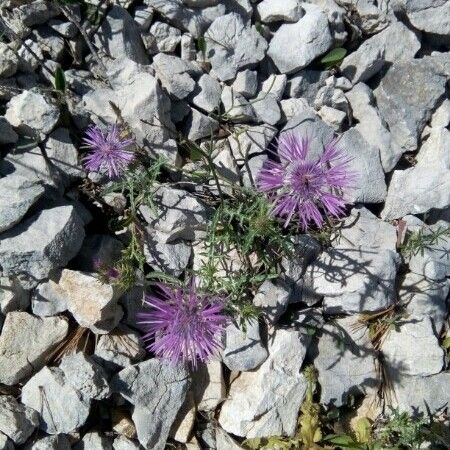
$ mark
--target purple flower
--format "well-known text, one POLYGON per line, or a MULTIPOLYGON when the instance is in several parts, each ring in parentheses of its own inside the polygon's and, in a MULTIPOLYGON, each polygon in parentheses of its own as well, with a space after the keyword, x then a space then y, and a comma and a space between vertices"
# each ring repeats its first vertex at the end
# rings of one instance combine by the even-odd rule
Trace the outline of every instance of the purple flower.
POLYGON ((206 362, 221 346, 221 338, 228 320, 224 312, 225 301, 221 298, 197 293, 194 279, 189 288, 174 288, 158 282, 157 286, 161 292, 161 296, 147 295, 144 302, 150 307, 152 311, 139 313, 138 323, 145 326, 146 332, 143 339, 153 341, 147 348, 158 356, 169 360, 173 363, 190 362, 195 369, 197 361, 206 362))
POLYGON ((83 158, 84 166, 88 171, 97 172, 107 172, 110 178, 118 177, 134 159, 135 155, 132 151, 126 150, 134 143, 134 139, 125 139, 121 137, 120 130, 115 124, 105 132, 96 126, 89 127, 86 133, 86 137, 82 140, 90 150, 87 156, 83 158))
POLYGON ((326 145, 321 156, 314 160, 308 157, 311 142, 295 134, 284 134, 278 141, 278 155, 280 162, 270 160, 266 162, 259 174, 257 185, 259 190, 267 193, 272 203, 272 214, 284 218, 286 227, 296 217, 299 222, 299 226, 305 231, 309 225, 314 224, 320 229, 324 223, 324 216, 342 217, 347 202, 343 199, 342 190, 351 186, 355 179, 355 174, 349 170, 351 158, 346 157, 334 141, 326 145))

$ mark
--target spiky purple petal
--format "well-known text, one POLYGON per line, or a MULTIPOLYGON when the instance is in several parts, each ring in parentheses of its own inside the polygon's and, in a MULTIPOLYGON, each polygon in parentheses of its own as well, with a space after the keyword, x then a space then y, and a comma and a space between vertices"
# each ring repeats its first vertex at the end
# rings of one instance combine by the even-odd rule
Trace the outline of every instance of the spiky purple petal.
POLYGON ((205 362, 221 348, 221 338, 228 320, 224 312, 225 303, 222 298, 197 293, 194 279, 189 288, 173 288, 160 282, 157 286, 161 292, 160 296, 150 295, 145 297, 145 302, 152 310, 140 313, 137 320, 145 329, 144 340, 151 341, 147 348, 159 357, 169 360, 173 363, 186 362, 196 367, 198 361, 205 362))
POLYGON ((135 154, 128 149, 134 143, 134 139, 125 139, 121 137, 120 130, 115 124, 106 131, 102 131, 99 127, 95 126, 89 127, 83 140, 85 144, 89 149, 89 153, 82 159, 86 170, 93 172, 106 172, 110 178, 115 178, 121 175, 135 158, 135 154))
POLYGON ((257 184, 260 191, 266 192, 273 205, 271 214, 283 218, 286 226, 295 218, 301 228, 305 230, 313 224, 320 229, 324 223, 324 217, 331 216, 339 218, 343 216, 347 202, 343 199, 343 189, 351 187, 355 180, 355 175, 350 169, 350 163, 351 159, 346 156, 334 141, 326 145, 321 156, 314 160, 308 158, 310 147, 310 141, 292 133, 285 133, 278 141, 277 153, 280 161, 268 160, 260 171, 257 184))

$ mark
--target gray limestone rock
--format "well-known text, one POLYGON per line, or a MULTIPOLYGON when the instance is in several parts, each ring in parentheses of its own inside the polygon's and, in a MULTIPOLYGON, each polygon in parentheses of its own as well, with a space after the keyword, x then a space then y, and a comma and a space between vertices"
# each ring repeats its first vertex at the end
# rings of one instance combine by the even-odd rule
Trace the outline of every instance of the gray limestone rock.
POLYGON ((323 54, 332 47, 333 41, 330 31, 326 14, 317 6, 303 3, 302 6, 305 11, 305 15, 295 23, 285 23, 276 31, 270 43, 269 48, 267 53, 274 62, 278 69, 282 73, 293 73, 305 67, 317 57, 323 54))
POLYGON ((40 212, 13 228, 4 232, 0 241, 0 261, 4 275, 17 275, 24 287, 34 287, 38 281, 47 278, 52 270, 63 266, 76 255, 81 246, 84 235, 84 226, 73 206, 59 206, 40 212))
POLYGON ((146 448, 151 448, 155 450, 163 450, 172 425, 180 408, 185 400, 189 385, 189 377, 187 372, 183 367, 170 365, 155 359, 151 359, 124 369, 116 375, 111 384, 114 391, 120 393, 123 397, 134 405, 133 420, 136 426, 139 441, 146 448))
POLYGON ((46 358, 51 351, 59 343, 65 338, 68 332, 68 323, 66 319, 58 317, 44 318, 39 318, 25 312, 11 312, 7 314, 0 338, 0 382, 7 385, 13 385, 26 378, 45 364, 46 358))
POLYGON ((234 79, 238 71, 249 67, 259 62, 264 58, 267 47, 267 43, 254 27, 249 27, 245 25, 241 17, 235 13, 231 13, 216 19, 211 25, 205 34, 205 38, 207 45, 207 56, 210 61, 214 71, 222 81, 226 81, 234 79))

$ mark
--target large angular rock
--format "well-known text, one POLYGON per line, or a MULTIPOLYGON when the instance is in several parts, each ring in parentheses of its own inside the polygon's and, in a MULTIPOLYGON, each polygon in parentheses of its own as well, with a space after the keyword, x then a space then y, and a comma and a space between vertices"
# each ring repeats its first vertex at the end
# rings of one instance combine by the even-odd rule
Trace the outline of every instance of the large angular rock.
POLYGON ((44 193, 44 188, 38 180, 30 180, 14 173, 10 175, 0 179, 0 233, 10 228, 16 224, 22 219, 29 209, 44 193))
POLYGON ((134 405, 133 420, 136 426, 139 441, 146 448, 157 450, 163 450, 172 425, 178 412, 185 400, 189 385, 189 379, 188 372, 183 367, 170 365, 155 358, 124 369, 112 380, 112 387, 114 391, 120 393, 123 397, 134 405))
POLYGON ((221 93, 222 90, 219 82, 208 74, 203 74, 200 78, 194 91, 191 95, 190 101, 197 107, 209 113, 213 112, 219 108, 221 93))
POLYGON ((448 42, 448 37, 450 34, 450 4, 445 0, 412 0, 405 2, 404 6, 408 19, 414 27, 427 33, 438 39, 438 42, 448 42))
POLYGON ((448 146, 450 142, 450 132, 444 128, 435 128, 428 139, 423 145, 417 156, 417 164, 409 169, 394 171, 389 187, 384 208, 380 216, 385 220, 400 218, 408 214, 418 214, 425 213, 433 208, 440 209, 447 207, 450 202, 450 159, 448 155, 448 146))
POLYGON ((90 399, 81 397, 79 393, 69 384, 65 378, 64 373, 61 369, 53 367, 45 367, 35 375, 23 386, 22 393, 22 402, 26 405, 35 410, 40 412, 40 428, 48 434, 70 433, 81 427, 87 419, 90 409, 90 399))
POLYGON ((418 139, 426 123, 430 119, 432 111, 445 94, 445 87, 448 77, 442 65, 438 64, 436 59, 427 58, 416 60, 401 61, 392 65, 383 77, 380 84, 374 92, 381 115, 388 124, 394 140, 405 151, 417 151, 418 139), (407 73, 407 78, 403 75, 407 73))
POLYGON ((73 206, 60 206, 44 210, 13 228, 3 233, 0 242, 0 265, 2 266, 4 275, 14 275, 19 277, 24 287, 34 287, 38 281, 48 277, 49 273, 53 270, 64 265, 75 256, 81 246, 84 235, 83 224, 73 206))
POLYGON ((216 19, 210 26, 205 34, 205 38, 207 45, 207 56, 210 61, 214 71, 222 81, 226 81, 234 79, 238 71, 249 67, 258 63, 264 58, 267 47, 267 43, 264 38, 260 35, 254 26, 252 27, 245 25, 240 15, 235 13, 231 13, 216 19))
POLYGON ((379 33, 364 41, 360 47, 345 58, 340 66, 341 73, 354 83, 368 80, 389 63, 395 63, 412 59, 419 50, 421 46, 420 40, 417 34, 412 31, 399 21, 396 21, 379 33), (394 41, 398 45, 391 45, 394 41))
POLYGON ((83 353, 80 352, 64 356, 61 361, 60 368, 64 373, 66 381, 74 389, 79 393, 81 397, 89 399, 101 400, 107 398, 111 393, 105 373, 102 368, 89 357, 83 353))
POLYGON ((175 139, 174 127, 170 117, 170 101, 153 75, 143 66, 137 64, 125 57, 117 59, 109 65, 108 73, 113 89, 107 87, 94 90, 85 94, 81 103, 83 110, 87 112, 94 121, 99 122, 106 121, 113 124, 118 118, 109 104, 111 100, 120 110, 123 117, 133 130, 138 144, 144 146, 148 152, 154 155, 161 155, 168 158, 170 162, 175 162, 177 149, 175 139))
POLYGON ((202 36, 208 27, 215 19, 224 15, 226 10, 224 2, 205 7, 196 8, 188 6, 184 0, 145 0, 145 3, 154 9, 176 26, 190 33, 195 38, 202 36))
POLYGON ((26 446, 26 450, 71 450, 71 445, 69 439, 63 433, 58 435, 46 436, 35 440, 31 443, 26 446))
POLYGON ((8 104, 5 116, 9 123, 14 127, 18 134, 32 137, 40 141, 44 139, 46 135, 52 131, 59 120, 60 114, 59 108, 50 100, 39 92, 29 90, 25 90, 20 94, 12 98, 8 104))
POLYGON ((39 421, 38 413, 34 410, 17 402, 17 401, 13 396, 7 395, 2 395, 0 398, 0 432, 9 437, 16 445, 23 444, 28 439, 38 425, 39 421))
POLYGON ((404 322, 399 324, 396 328, 389 331, 383 342, 381 349, 385 362, 391 373, 398 373, 411 376, 427 376, 439 373, 443 369, 444 363, 444 349, 440 346, 436 335, 433 329, 433 324, 428 316, 415 319, 407 318, 404 322))
POLYGON ((399 292, 400 303, 406 307, 407 317, 413 323, 429 318, 432 322, 434 334, 438 336, 444 327, 447 316, 447 308, 446 301, 450 287, 450 282, 446 280, 438 282, 423 278, 423 276, 411 272, 406 275, 399 292))
POLYGON ((393 382, 393 394, 390 399, 391 406, 398 409, 402 412, 406 412, 410 414, 435 414, 442 411, 449 406, 450 402, 448 394, 450 387, 450 372, 444 372, 427 377, 415 376, 399 376, 395 372, 390 375, 393 382))
POLYGON ((205 364, 200 364, 193 376, 192 386, 195 403, 199 411, 214 411, 226 396, 226 389, 223 372, 222 364, 220 360, 212 360, 205 364))
POLYGON ((175 52, 177 46, 181 40, 181 31, 176 28, 172 27, 166 23, 157 21, 153 23, 150 29, 150 33, 155 37, 156 41, 156 50, 160 52, 166 52, 168 53, 175 52))
POLYGON ((185 123, 185 128, 188 139, 192 141, 196 141, 203 138, 212 138, 219 127, 219 123, 214 119, 202 113, 194 108, 190 108, 190 113, 185 123))
POLYGON ((66 319, 58 317, 44 318, 39 318, 25 312, 11 312, 7 314, 0 338, 0 383, 8 385, 13 385, 29 376, 45 364, 46 358, 54 347, 65 338, 68 332, 68 323, 66 319))
POLYGON ((351 128, 342 134, 338 144, 344 151, 346 156, 352 158, 350 164, 350 169, 355 173, 356 177, 353 187, 347 190, 346 195, 349 201, 353 202, 368 203, 380 203, 384 201, 386 197, 387 191, 384 172, 381 164, 379 148, 376 147, 367 142, 358 130, 351 128))
POLYGON ((258 321, 253 319, 249 321, 245 324, 245 328, 241 327, 233 323, 229 324, 226 329, 224 349, 222 358, 224 363, 230 370, 239 371, 247 371, 255 369, 261 365, 268 358, 268 352, 261 341, 260 330, 258 321))
POLYGON ((292 298, 293 291, 288 283, 282 279, 278 279, 273 281, 269 280, 264 281, 256 293, 253 300, 254 305, 258 307, 270 323, 275 324, 286 310, 292 298))
POLYGON ((343 319, 336 319, 334 324, 326 324, 320 337, 318 345, 318 353, 314 361, 314 365, 318 371, 318 380, 321 387, 321 403, 338 407, 346 404, 350 395, 363 394, 376 391, 380 382, 375 365, 376 356, 368 337, 368 331, 364 328, 354 332, 352 326, 356 320, 353 316, 343 319))
POLYGON ((142 342, 138 333, 127 327, 121 326, 116 328, 108 334, 103 335, 99 337, 95 350, 95 359, 106 367, 110 367, 115 369, 126 367, 142 359, 145 355, 145 351, 142 342))
POLYGON ((140 31, 138 26, 133 19, 125 9, 117 5, 113 5, 109 10, 100 27, 98 32, 95 36, 95 42, 98 47, 104 49, 112 58, 117 58, 125 56, 136 63, 143 64, 148 64, 149 60, 142 41, 140 31))
POLYGON ((118 323, 123 314, 120 307, 117 303, 121 293, 118 288, 112 285, 100 282, 98 278, 90 273, 81 272, 68 269, 64 269, 58 282, 61 289, 65 292, 67 309, 71 312, 77 322, 83 327, 91 329, 94 333, 103 334, 112 330, 118 323))
POLYGON ((162 186, 156 192, 154 201, 156 206, 156 211, 142 205, 140 209, 143 215, 145 220, 156 230, 160 232, 161 237, 166 236, 166 242, 170 242, 176 239, 194 240, 194 238, 204 235, 210 211, 207 207, 200 202, 196 197, 183 190, 162 186))
POLYGON ((269 48, 267 53, 273 61, 278 69, 282 73, 293 73, 305 67, 316 58, 324 53, 331 48, 333 41, 330 31, 326 14, 318 6, 303 3, 302 6, 305 11, 305 15, 295 23, 290 24, 288 23, 282 25, 275 33, 270 43, 269 48))
POLYGON ((295 432, 297 425, 298 413, 306 391, 306 381, 300 371, 309 341, 309 338, 299 332, 292 330, 279 329, 269 339, 269 358, 256 370, 242 373, 231 385, 228 399, 223 403, 219 419, 219 423, 224 430, 235 435, 249 438, 282 435, 292 436, 295 432))
POLYGON ((365 83, 358 83, 350 91, 345 94, 350 104, 352 115, 358 122, 354 128, 372 145, 379 149, 381 162, 384 171, 389 172, 394 168, 403 153, 403 149, 397 144, 390 132, 385 121, 384 121, 375 105, 375 99, 372 91, 365 83))

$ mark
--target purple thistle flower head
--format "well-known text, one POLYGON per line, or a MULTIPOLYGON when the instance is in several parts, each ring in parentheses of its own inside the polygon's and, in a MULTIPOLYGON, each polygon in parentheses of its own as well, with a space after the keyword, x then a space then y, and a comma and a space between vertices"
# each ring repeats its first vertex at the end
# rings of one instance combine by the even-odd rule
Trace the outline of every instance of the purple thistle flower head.
POLYGON ((121 175, 127 167, 135 158, 135 154, 127 149, 134 143, 134 139, 124 139, 121 135, 120 129, 115 124, 107 130, 103 132, 98 126, 92 126, 88 128, 86 135, 83 141, 89 149, 89 154, 82 159, 86 170, 93 172, 107 172, 109 178, 115 178, 121 175))
POLYGON ((197 293, 194 278, 188 288, 176 288, 160 283, 156 284, 161 292, 160 296, 146 296, 145 303, 152 309, 148 312, 141 312, 138 317, 138 323, 144 326, 146 333, 142 339, 152 341, 147 348, 158 356, 174 363, 185 362, 190 363, 195 369, 198 361, 205 362, 221 348, 221 339, 228 319, 224 312, 225 302, 223 298, 197 293))
POLYGON ((284 133, 278 142, 278 152, 279 162, 270 160, 266 161, 259 174, 257 185, 259 190, 266 193, 272 203, 272 214, 285 219, 285 227, 294 219, 298 219, 300 227, 305 230, 313 223, 320 229, 324 223, 324 216, 342 217, 345 211, 346 202, 343 197, 342 189, 351 187, 355 180, 355 175, 350 169, 351 158, 346 157, 334 141, 326 145, 321 156, 315 160, 308 156, 310 148, 310 141, 294 134, 284 133))

